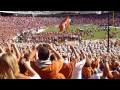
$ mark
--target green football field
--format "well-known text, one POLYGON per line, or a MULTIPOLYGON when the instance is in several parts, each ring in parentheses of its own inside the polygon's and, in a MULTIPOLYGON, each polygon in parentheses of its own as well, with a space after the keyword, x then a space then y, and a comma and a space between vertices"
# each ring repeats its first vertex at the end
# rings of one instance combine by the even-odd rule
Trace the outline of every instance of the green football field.
MULTIPOLYGON (((93 25, 89 25, 87 26, 79 26, 80 27, 84 30, 92 30, 94 34, 94 37, 91 39, 102 39, 106 38, 107 34, 107 31, 101 31, 97 26, 93 25)), ((50 26, 43 32, 59 32, 59 28, 54 26, 50 26)), ((110 29, 110 33, 113 32, 119 32, 117 34, 117 38, 120 38, 120 29, 115 29, 117 30, 113 29, 110 29)), ((72 33, 73 32, 75 32, 75 31, 78 26, 73 25, 71 25, 70 28, 70 30, 68 30, 72 33)), ((90 36, 87 36, 87 35, 83 38, 86 39, 90 39, 90 36)))

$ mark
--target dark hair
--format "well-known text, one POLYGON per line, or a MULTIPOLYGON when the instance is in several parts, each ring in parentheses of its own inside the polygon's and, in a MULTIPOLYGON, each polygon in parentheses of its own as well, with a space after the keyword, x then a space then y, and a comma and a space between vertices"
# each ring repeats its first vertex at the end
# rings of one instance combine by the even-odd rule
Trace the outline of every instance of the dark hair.
POLYGON ((2 53, 2 50, 0 48, 0 53, 2 53))
POLYGON ((25 53, 24 56, 25 59, 27 60, 29 56, 29 53, 25 53))
POLYGON ((84 66, 87 67, 91 67, 91 64, 87 62, 86 62, 84 66))
POLYGON ((49 52, 48 48, 44 47, 40 47, 38 50, 38 54, 39 60, 47 60, 49 57, 49 52))
POLYGON ((51 62, 52 61, 55 60, 55 55, 53 53, 50 57, 51 62))
POLYGON ((63 58, 67 58, 67 56, 66 55, 62 55, 63 58))

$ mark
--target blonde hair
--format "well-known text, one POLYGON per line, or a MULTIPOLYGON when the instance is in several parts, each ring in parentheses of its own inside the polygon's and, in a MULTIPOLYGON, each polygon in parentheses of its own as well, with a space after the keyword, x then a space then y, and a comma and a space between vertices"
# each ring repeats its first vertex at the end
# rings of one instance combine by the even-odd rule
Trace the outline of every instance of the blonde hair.
POLYGON ((19 66, 17 61, 15 57, 12 53, 5 53, 7 54, 3 54, 0 58, 0 79, 15 79, 17 74, 19 73, 19 66))

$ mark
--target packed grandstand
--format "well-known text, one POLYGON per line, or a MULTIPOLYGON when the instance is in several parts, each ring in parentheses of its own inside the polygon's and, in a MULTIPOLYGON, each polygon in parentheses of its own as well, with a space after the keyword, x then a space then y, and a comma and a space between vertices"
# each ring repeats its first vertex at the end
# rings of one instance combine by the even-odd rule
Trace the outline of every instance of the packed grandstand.
POLYGON ((120 25, 120 14, 119 12, 95 11, 38 11, 0 11, 0 79, 120 79, 120 33, 119 29, 120 25), (109 53, 108 50, 108 37, 107 35, 108 27, 109 26, 110 30, 109 53), (110 24, 108 25, 108 19, 110 24), (64 18, 69 17, 66 19, 64 18), (109 20, 108 18, 109 14, 109 20))

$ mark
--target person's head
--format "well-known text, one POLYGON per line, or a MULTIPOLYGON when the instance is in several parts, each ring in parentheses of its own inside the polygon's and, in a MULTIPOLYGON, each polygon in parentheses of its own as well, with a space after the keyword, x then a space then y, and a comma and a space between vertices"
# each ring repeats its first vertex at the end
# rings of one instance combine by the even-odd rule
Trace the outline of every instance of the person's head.
POLYGON ((91 65, 92 68, 94 69, 98 67, 98 62, 97 61, 93 61, 91 65))
POLYGON ((0 57, 0 78, 3 79, 15 79, 16 78, 16 74, 20 73, 19 72, 19 68, 18 63, 14 55, 13 57, 13 54, 9 53, 8 53, 4 54, 0 57))
POLYGON ((114 79, 120 79, 120 73, 116 70, 115 69, 112 73, 114 79))
POLYGON ((46 47, 39 47, 38 52, 39 61, 40 60, 47 60, 48 59, 50 54, 48 48, 46 47))
POLYGON ((83 77, 86 79, 90 78, 92 74, 92 68, 90 67, 83 67, 82 72, 83 77))
POLYGON ((64 59, 67 58, 67 55, 63 54, 62 56, 64 59))
POLYGON ((29 53, 25 53, 23 56, 23 59, 24 57, 27 61, 29 57, 29 53))
POLYGON ((36 49, 35 45, 32 45, 32 49, 35 50, 36 49))
POLYGON ((91 67, 91 62, 87 61, 84 66, 85 67, 91 67))

